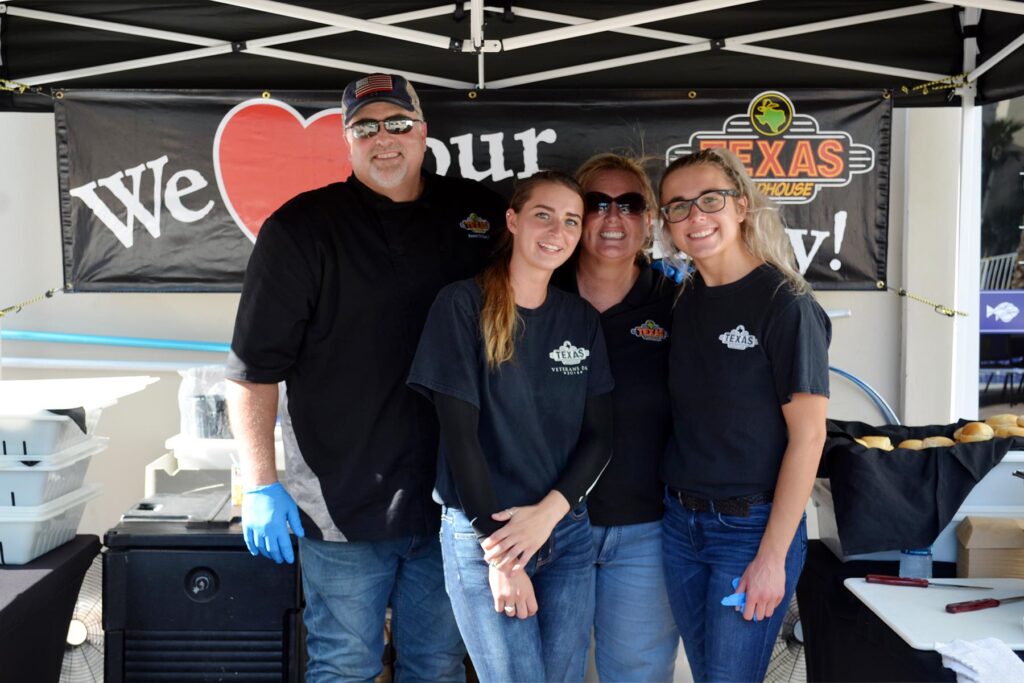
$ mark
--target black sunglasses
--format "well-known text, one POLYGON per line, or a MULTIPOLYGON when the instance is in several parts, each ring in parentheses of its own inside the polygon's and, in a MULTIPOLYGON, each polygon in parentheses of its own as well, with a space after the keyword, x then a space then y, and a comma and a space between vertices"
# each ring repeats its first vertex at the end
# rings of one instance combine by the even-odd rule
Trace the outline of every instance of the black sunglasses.
POLYGON ((378 134, 382 126, 391 135, 405 134, 412 130, 416 122, 420 122, 423 120, 401 115, 397 115, 384 120, 364 119, 357 121, 346 127, 358 139, 372 138, 378 134))
POLYGON ((588 192, 584 195, 586 213, 598 213, 605 216, 609 211, 613 203, 621 215, 638 215, 647 209, 647 203, 643 195, 637 192, 624 193, 616 197, 612 197, 604 193, 598 192, 588 192))

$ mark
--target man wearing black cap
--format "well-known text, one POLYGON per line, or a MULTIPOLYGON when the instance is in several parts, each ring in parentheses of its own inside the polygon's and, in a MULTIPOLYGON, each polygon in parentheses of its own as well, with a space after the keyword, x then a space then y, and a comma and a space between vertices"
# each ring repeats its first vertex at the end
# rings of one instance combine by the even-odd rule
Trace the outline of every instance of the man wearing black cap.
POLYGON ((247 269, 228 362, 229 398, 233 431, 241 443, 244 482, 243 527, 249 551, 279 561, 294 561, 288 526, 297 535, 302 565, 309 662, 306 680, 373 680, 381 671, 385 607, 391 605, 397 681, 462 681, 464 651, 445 591, 438 537, 439 509, 432 499, 439 431, 431 404, 406 387, 405 381, 429 307, 441 286, 479 271, 504 225, 505 200, 474 182, 422 173, 428 132, 417 95, 405 77, 376 73, 347 85, 341 103, 353 174, 348 180, 302 194, 283 205, 262 226, 247 269), (280 381, 287 382, 287 407, 280 411, 288 476, 287 489, 278 481, 274 465, 273 433, 280 381))

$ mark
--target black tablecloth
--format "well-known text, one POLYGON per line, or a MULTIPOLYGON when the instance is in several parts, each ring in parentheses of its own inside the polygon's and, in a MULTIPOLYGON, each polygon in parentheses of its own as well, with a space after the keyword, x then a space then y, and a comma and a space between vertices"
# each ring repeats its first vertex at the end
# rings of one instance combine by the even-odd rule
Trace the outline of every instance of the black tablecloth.
MULTIPOLYGON (((797 588, 797 596, 804 639, 808 681, 955 681, 956 677, 951 670, 943 667, 939 653, 914 650, 842 584, 847 577, 863 577, 870 573, 897 575, 899 563, 895 561, 851 561, 843 564, 821 541, 809 541, 806 563, 797 588)), ((937 578, 955 577, 956 563, 935 562, 932 575, 937 578)))
POLYGON ((57 682, 59 678, 68 628, 82 581, 93 559, 100 551, 99 538, 94 535, 81 535, 27 564, 14 566, 0 566, 0 678, 4 681, 23 681, 37 683, 57 682))

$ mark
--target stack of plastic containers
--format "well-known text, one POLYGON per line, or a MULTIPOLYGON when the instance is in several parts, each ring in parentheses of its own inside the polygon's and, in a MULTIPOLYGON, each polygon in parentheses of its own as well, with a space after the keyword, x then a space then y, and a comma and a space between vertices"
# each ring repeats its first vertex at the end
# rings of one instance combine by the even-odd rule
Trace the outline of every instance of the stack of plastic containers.
POLYGON ((136 392, 156 379, 147 377, 132 378, 105 378, 97 380, 49 380, 0 382, 0 565, 24 564, 72 539, 76 534, 86 503, 101 494, 100 484, 84 484, 84 479, 93 456, 107 449, 107 440, 94 434, 102 410, 116 402, 116 397, 136 392), (40 405, 54 406, 48 410, 40 405))
POLYGON ((100 407, 74 417, 89 417, 81 426, 72 416, 43 411, 34 414, 0 415, 0 543, 0 564, 23 564, 72 539, 75 535, 86 503, 100 494, 100 485, 82 486, 92 456, 106 449, 106 439, 89 435, 88 422, 95 424, 100 407))

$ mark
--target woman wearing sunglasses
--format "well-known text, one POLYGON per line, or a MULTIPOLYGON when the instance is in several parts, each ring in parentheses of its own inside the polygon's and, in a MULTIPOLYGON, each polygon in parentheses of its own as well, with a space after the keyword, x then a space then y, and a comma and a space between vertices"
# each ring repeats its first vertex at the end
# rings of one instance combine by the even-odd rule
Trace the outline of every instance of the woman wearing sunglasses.
POLYGON ((596 571, 594 633, 596 668, 601 681, 672 681, 679 637, 666 596, 661 543, 664 490, 659 477, 659 464, 671 431, 667 376, 674 283, 650 268, 645 251, 651 246, 656 205, 653 188, 640 162, 614 153, 595 155, 580 166, 575 175, 585 192, 585 210, 580 248, 573 260, 555 274, 555 284, 586 299, 600 314, 615 384, 613 395, 613 459, 587 500, 594 542, 596 571))
POLYGON ((586 302, 548 285, 553 271, 570 257, 580 238, 583 204, 582 193, 573 178, 556 172, 542 172, 518 184, 506 216, 508 233, 494 264, 477 279, 454 283, 441 291, 430 312, 409 377, 409 384, 434 402, 441 426, 441 445, 435 496, 442 504, 441 538, 446 584, 458 624, 481 681, 583 681, 593 606, 593 552, 590 526, 583 501, 611 457, 611 377, 598 315, 586 302))
POLYGON ((807 552, 804 514, 824 444, 828 389, 829 320, 795 266, 794 255, 775 206, 758 191, 739 159, 724 150, 711 149, 675 160, 665 171, 660 186, 663 236, 692 259, 697 271, 686 283, 673 313, 669 379, 674 430, 662 470, 665 483, 664 562, 670 600, 695 681, 761 681, 807 552))

